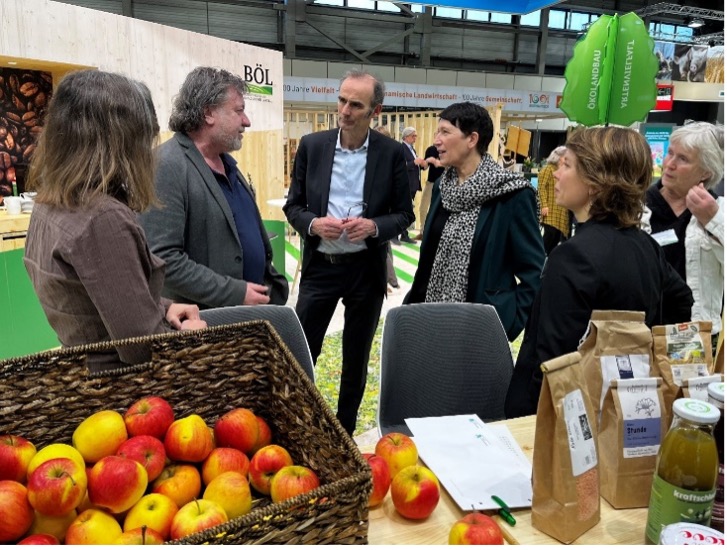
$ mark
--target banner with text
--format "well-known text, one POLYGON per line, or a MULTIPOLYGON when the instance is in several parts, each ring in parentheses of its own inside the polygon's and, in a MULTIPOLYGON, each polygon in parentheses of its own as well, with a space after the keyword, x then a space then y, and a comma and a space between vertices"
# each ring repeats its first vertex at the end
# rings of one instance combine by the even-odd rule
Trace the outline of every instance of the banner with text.
MULTIPOLYGON (((384 106, 414 107, 422 109, 441 109, 458 102, 468 101, 487 106, 502 104, 504 112, 522 112, 552 114, 560 114, 559 105, 562 94, 552 92, 507 90, 501 89, 397 83, 387 83, 384 106)), ((339 84, 337 79, 313 78, 285 76, 283 85, 284 101, 292 102, 337 103, 339 84)))

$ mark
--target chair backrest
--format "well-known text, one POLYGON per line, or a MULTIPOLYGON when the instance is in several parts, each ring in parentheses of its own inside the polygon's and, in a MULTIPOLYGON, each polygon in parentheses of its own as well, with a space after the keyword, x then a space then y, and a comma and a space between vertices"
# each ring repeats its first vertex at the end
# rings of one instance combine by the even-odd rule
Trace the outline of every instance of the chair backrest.
POLYGON ((236 306, 215 308, 200 311, 200 316, 210 326, 222 325, 254 320, 268 320, 278 333, 300 365, 313 382, 314 376, 313 362, 307 341, 298 317, 294 309, 290 306, 268 305, 256 305, 254 306, 236 306))
POLYGON ((476 414, 485 421, 504 419, 505 398, 514 367, 510 346, 496 310, 490 305, 463 303, 425 303, 395 307, 387 312, 382 334, 380 386, 377 420, 381 435, 395 431, 410 434, 404 420, 410 418, 464 414, 476 414))

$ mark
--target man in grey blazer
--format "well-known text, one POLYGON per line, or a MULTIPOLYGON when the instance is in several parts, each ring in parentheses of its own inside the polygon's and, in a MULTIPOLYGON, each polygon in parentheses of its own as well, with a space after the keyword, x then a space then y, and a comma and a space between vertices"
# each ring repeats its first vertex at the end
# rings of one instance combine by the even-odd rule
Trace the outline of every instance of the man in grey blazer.
POLYGON ((338 100, 339 129, 305 135, 300 141, 295 160, 292 181, 284 211, 288 220, 305 240, 299 295, 296 308, 315 362, 320 353, 325 333, 340 298, 345 307, 341 380, 337 416, 350 435, 354 432, 359 407, 365 388, 369 354, 386 290, 386 243, 404 230, 414 219, 402 148, 400 144, 378 132, 369 130, 370 122, 381 110, 384 97, 384 83, 363 71, 349 71, 341 81, 338 100))
POLYGON ((282 305, 287 301, 288 285, 286 278, 275 270, 272 264, 272 250, 253 193, 229 152, 241 149, 244 130, 252 124, 245 113, 245 83, 240 77, 222 69, 199 66, 187 76, 174 102, 168 126, 177 133, 158 148, 158 165, 156 175, 156 189, 161 205, 140 215, 151 251, 166 262, 164 295, 170 299, 196 303, 202 308, 273 303, 282 305))

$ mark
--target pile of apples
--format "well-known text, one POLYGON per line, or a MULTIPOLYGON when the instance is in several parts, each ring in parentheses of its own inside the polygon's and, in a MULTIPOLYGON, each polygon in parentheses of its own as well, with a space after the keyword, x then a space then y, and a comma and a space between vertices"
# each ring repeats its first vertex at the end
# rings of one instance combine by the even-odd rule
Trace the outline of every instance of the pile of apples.
POLYGON ((161 397, 152 396, 138 400, 123 414, 110 410, 99 411, 82 421, 72 435, 72 445, 53 443, 37 451, 31 442, 18 435, 0 435, 0 543, 41 544, 154 544, 185 537, 248 513, 253 507, 253 490, 276 503, 310 491, 320 485, 317 475, 307 467, 295 465, 286 449, 272 443, 272 433, 266 421, 246 408, 233 409, 225 414, 210 428, 200 416, 193 414, 176 420, 172 406, 161 397))
POLYGON ((399 514, 408 519, 424 519, 430 516, 438 504, 440 496, 440 488, 438 479, 432 471, 425 467, 417 464, 418 458, 418 451, 414 442, 408 435, 393 432, 384 436, 377 442, 374 453, 362 454, 372 470, 373 489, 369 502, 369 509, 382 503, 391 487, 391 498, 395 508, 399 514))

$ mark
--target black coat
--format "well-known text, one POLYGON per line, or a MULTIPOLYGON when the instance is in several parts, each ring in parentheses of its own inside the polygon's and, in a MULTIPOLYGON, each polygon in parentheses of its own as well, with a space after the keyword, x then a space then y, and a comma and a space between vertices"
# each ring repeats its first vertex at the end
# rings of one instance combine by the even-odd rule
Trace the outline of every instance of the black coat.
POLYGON ((406 170, 409 184, 409 188, 412 198, 419 191, 421 190, 420 173, 422 169, 414 162, 416 157, 405 143, 402 143, 401 146, 406 164, 406 170))
POLYGON ((555 248, 547 259, 543 272, 542 283, 535 300, 517 361, 506 402, 506 415, 511 418, 535 413, 542 381, 540 366, 543 362, 576 350, 586 330, 593 310, 624 310, 645 312, 645 324, 650 326, 690 321, 693 301, 691 290, 666 260, 660 246, 645 232, 637 228, 618 229, 610 223, 589 221, 579 226, 574 236, 555 248))

